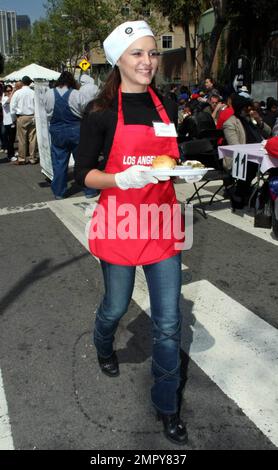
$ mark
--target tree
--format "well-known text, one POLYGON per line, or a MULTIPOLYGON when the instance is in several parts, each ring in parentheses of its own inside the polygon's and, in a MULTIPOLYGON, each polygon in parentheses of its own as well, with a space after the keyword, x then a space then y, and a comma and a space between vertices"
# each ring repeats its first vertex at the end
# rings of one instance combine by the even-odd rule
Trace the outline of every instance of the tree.
MULTIPOLYGON (((219 39, 224 28, 228 21, 228 4, 231 3, 227 0, 177 0, 173 3, 169 2, 169 0, 150 0, 151 4, 153 5, 161 11, 163 15, 168 17, 170 26, 173 25, 177 26, 178 25, 183 27, 185 33, 186 63, 192 64, 194 56, 194 48, 190 49, 190 37, 189 26, 192 22, 195 26, 195 35, 202 12, 211 7, 213 8, 215 17, 215 24, 209 38, 209 40, 204 51, 202 77, 210 75, 211 70, 219 39)), ((244 2, 246 0, 240 0, 244 2)))
MULTIPOLYGON (((59 70, 66 65, 72 70, 76 67, 76 62, 82 57, 86 57, 91 49, 101 48, 101 43, 113 28, 128 18, 122 15, 122 0, 48 0, 46 6, 46 18, 35 22, 30 32, 26 31, 19 32, 13 40, 18 46, 18 53, 16 57, 17 68, 31 62, 35 62, 50 68, 59 70)), ((142 1, 138 0, 128 1, 131 6, 133 19, 143 18, 142 1)), ((150 23, 157 32, 159 28, 157 18, 150 16, 150 23)), ((8 63, 7 69, 14 67, 14 59, 8 63)))
POLYGON ((215 15, 215 23, 204 50, 202 74, 203 78, 211 74, 211 70, 219 40, 225 26, 229 25, 230 35, 230 53, 243 48, 248 56, 254 57, 263 53, 264 46, 271 31, 277 30, 278 18, 278 0, 212 0, 208 1, 194 0, 175 0, 174 4, 166 0, 150 0, 153 5, 159 8, 163 15, 168 16, 170 24, 183 26, 185 32, 186 60, 190 62, 189 33, 189 23, 193 21, 196 25, 199 20, 201 15, 207 8, 212 7, 215 15))
POLYGON ((107 1, 101 0, 94 1, 88 0, 48 0, 48 21, 52 24, 52 28, 56 33, 56 39, 60 32, 64 31, 62 40, 66 39, 66 54, 63 55, 72 63, 73 59, 77 59, 87 54, 92 47, 97 47, 107 34, 117 15, 118 11, 116 7, 118 1, 114 1, 110 2, 108 7, 107 1))
POLYGON ((227 59, 227 63, 229 67, 240 55, 244 54, 250 65, 250 69, 253 62, 259 59, 265 55, 265 47, 272 31, 277 30, 278 18, 278 0, 272 0, 216 0, 211 2, 213 6, 215 14, 215 25, 210 37, 209 46, 206 52, 205 63, 205 71, 210 71, 218 42, 224 27, 228 24, 227 59))
POLYGON ((265 46, 272 31, 277 30, 278 18, 278 0, 247 0, 230 0, 229 9, 228 13, 230 22, 230 45, 228 53, 230 58, 232 55, 232 49, 244 50, 250 59, 251 60, 262 55, 263 55, 265 46), (231 39, 233 42, 233 47, 231 47, 231 39), (248 16, 248 21, 245 20, 248 16))
POLYGON ((228 22, 228 8, 229 0, 211 0, 211 5, 214 11, 215 19, 215 23, 213 28, 211 32, 207 47, 204 52, 204 58, 203 77, 211 75, 211 70, 215 55, 218 43, 221 35, 224 28, 228 22))
POLYGON ((31 62, 35 62, 47 67, 59 70, 69 63, 73 70, 76 65, 76 61, 84 55, 93 47, 98 47, 100 43, 107 35, 113 26, 119 23, 121 0, 113 0, 109 2, 106 0, 48 0, 46 6, 46 18, 35 22, 32 27, 30 32, 26 31, 18 32, 12 41, 17 44, 18 52, 14 58, 7 63, 6 71, 23 66, 31 62))
POLYGON ((18 44, 17 53, 7 63, 6 71, 12 67, 14 68, 14 62, 17 63, 16 68, 22 67, 33 62, 37 63, 43 66, 54 69, 60 69, 61 64, 67 56, 68 52, 68 31, 66 31, 66 25, 62 28, 56 29, 56 25, 46 19, 37 21, 33 25, 31 31, 19 31, 14 38, 14 41, 18 44))
POLYGON ((201 15, 203 11, 210 6, 209 3, 211 2, 204 0, 175 0, 174 4, 166 0, 150 0, 152 5, 160 11, 164 16, 168 18, 170 27, 175 26, 180 26, 183 28, 185 35, 186 61, 187 64, 193 65, 195 55, 194 51, 195 43, 193 48, 190 47, 191 43, 190 38, 190 31, 189 27, 192 22, 195 26, 195 32, 196 32, 198 23, 201 15))
MULTIPOLYGON (((128 17, 126 17, 126 20, 147 20, 148 24, 150 25, 152 30, 156 36, 162 33, 165 26, 161 19, 161 15, 158 14, 157 10, 151 9, 151 3, 147 0, 126 0, 126 6, 128 6, 130 11, 128 17)), ((122 8, 122 2, 121 5, 122 8)), ((124 18, 121 19, 124 20, 124 18)))

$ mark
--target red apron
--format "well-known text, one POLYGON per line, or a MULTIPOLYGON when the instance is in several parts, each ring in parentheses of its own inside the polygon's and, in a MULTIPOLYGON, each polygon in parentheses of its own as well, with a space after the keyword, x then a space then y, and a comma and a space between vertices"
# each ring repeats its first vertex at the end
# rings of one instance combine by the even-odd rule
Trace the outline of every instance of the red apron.
MULTIPOLYGON (((172 225, 175 213, 175 220, 179 219, 180 229, 183 230, 180 213, 180 207, 177 202, 172 180, 155 184, 148 184, 144 188, 123 190, 116 188, 102 189, 98 205, 93 215, 90 228, 89 243, 90 251, 99 258, 113 264, 135 266, 155 263, 177 254, 180 250, 175 249, 175 243, 180 242, 185 238, 182 234, 177 237, 172 225)), ((176 137, 156 137, 153 127, 142 125, 125 125, 122 107, 122 93, 119 87, 118 98, 118 120, 112 146, 104 172, 115 174, 123 171, 132 165, 137 164, 151 166, 153 158, 158 155, 165 154, 177 159, 180 157, 176 137)), ((162 104, 152 89, 147 87, 153 102, 163 122, 169 125, 170 121, 162 104)))

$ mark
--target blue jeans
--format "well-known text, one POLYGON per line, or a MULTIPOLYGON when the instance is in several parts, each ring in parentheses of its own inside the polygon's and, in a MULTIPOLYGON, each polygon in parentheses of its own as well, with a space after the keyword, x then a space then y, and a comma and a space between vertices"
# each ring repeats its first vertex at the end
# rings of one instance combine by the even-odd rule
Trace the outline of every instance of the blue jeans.
MULTIPOLYGON (((53 171, 53 179, 51 183, 51 187, 53 192, 56 197, 64 197, 67 189, 67 185, 68 165, 71 153, 75 161, 80 133, 79 125, 75 126, 59 126, 50 125, 51 145, 51 156, 53 171)), ((89 196, 98 194, 97 189, 83 187, 85 195, 89 196)))
MULTIPOLYGON (((154 379, 154 384, 151 390, 151 396, 152 402, 156 409, 166 414, 171 414, 178 411, 178 400, 177 393, 180 383, 180 353, 181 331, 181 316, 179 308, 179 303, 181 287, 181 254, 153 264, 143 266, 144 271, 148 286, 150 298, 152 326, 152 371, 154 379)), ((94 341, 98 354, 103 357, 109 357, 113 352, 113 346, 114 336, 120 319, 127 311, 133 292, 136 268, 132 266, 115 265, 101 261, 104 279, 105 295, 96 315, 94 335, 94 341)))

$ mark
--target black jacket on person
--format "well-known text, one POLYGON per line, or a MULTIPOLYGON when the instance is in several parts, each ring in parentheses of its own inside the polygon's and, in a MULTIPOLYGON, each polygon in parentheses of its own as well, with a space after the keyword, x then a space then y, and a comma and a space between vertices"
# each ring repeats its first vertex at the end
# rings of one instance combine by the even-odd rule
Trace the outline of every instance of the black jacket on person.
POLYGON ((264 114, 263 119, 263 121, 268 125, 269 125, 271 129, 272 129, 274 125, 276 120, 278 117, 278 112, 273 112, 269 110, 264 114))

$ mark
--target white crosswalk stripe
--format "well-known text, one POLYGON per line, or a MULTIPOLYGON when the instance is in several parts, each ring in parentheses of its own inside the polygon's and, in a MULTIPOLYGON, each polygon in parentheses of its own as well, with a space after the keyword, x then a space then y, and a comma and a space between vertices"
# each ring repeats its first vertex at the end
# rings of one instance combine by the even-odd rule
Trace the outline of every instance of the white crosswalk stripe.
POLYGON ((14 448, 13 441, 8 413, 8 408, 4 388, 2 377, 1 368, 0 370, 0 450, 13 450, 14 448))
POLYGON ((193 341, 190 347, 190 356, 199 366, 221 389, 228 396, 232 399, 255 424, 274 444, 278 446, 278 405, 277 401, 278 379, 278 364, 277 360, 278 348, 278 331, 249 310, 244 307, 207 281, 203 280, 182 287, 182 295, 193 303, 193 314, 197 321, 192 325, 193 335, 193 341))

